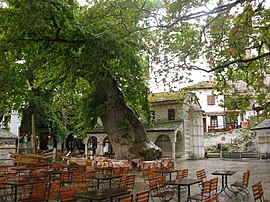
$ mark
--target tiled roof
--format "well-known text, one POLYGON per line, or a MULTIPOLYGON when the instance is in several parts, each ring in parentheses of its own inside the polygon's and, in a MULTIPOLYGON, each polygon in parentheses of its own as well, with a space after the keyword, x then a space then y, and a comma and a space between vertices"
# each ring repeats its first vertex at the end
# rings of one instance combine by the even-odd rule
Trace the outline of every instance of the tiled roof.
POLYGON ((148 97, 149 102, 166 101, 172 100, 183 99, 184 95, 184 93, 180 91, 174 91, 176 92, 171 91, 173 92, 168 92, 156 93, 150 94, 148 97))
POLYGON ((259 130, 266 129, 270 129, 270 119, 266 119, 264 120, 259 124, 252 128, 252 130, 259 130))
POLYGON ((16 135, 6 130, 2 129, 0 129, 0 138, 10 138, 15 139, 18 137, 16 135))
POLYGON ((213 89, 216 84, 216 82, 214 81, 201 81, 203 82, 194 83, 196 84, 185 87, 188 89, 213 89))
POLYGON ((172 121, 174 122, 158 122, 160 123, 153 125, 155 126, 151 126, 145 125, 146 132, 147 131, 173 131, 183 122, 176 121, 172 121))

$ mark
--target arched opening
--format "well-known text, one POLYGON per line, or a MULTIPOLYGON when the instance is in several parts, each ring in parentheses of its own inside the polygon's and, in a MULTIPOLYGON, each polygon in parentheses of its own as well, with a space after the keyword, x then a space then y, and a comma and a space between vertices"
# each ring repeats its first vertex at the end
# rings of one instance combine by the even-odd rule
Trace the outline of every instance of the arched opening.
POLYGON ((157 146, 161 148, 162 152, 162 157, 171 157, 172 155, 172 146, 170 138, 168 135, 161 135, 156 139, 155 143, 157 146))
POLYGON ((89 153, 95 155, 96 153, 97 145, 98 141, 97 143, 97 138, 95 136, 91 136, 88 140, 88 150, 91 152, 89 153))
POLYGON ((184 137, 180 130, 178 130, 176 136, 176 144, 175 148, 176 158, 186 158, 184 157, 185 153, 185 142, 184 137))
POLYGON ((107 156, 112 156, 113 154, 113 148, 110 142, 108 137, 105 137, 103 141, 103 153, 107 156))

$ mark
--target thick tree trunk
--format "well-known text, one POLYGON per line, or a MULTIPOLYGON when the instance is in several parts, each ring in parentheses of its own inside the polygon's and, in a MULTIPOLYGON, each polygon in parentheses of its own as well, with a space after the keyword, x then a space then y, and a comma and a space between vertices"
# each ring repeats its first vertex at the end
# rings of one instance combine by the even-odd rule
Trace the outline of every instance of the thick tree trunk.
POLYGON ((128 159, 139 158, 145 160, 152 160, 158 158, 160 155, 160 150, 157 146, 150 142, 146 135, 145 129, 133 110, 125 103, 123 95, 118 86, 116 82, 110 75, 106 77, 97 85, 95 95, 95 104, 100 105, 105 105, 105 109, 103 113, 100 118, 101 118, 103 125, 115 153, 115 157, 118 159, 128 159))

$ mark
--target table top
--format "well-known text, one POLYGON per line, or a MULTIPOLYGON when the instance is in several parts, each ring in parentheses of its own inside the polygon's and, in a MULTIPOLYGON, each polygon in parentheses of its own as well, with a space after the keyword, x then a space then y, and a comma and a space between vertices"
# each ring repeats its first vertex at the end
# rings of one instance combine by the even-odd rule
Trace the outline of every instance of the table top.
POLYGON ((154 172, 161 173, 168 173, 177 172, 177 170, 163 169, 159 169, 161 170, 154 170, 154 172))
POLYGON ((170 181, 165 182, 165 184, 170 185, 174 185, 187 186, 202 182, 204 180, 199 179, 185 178, 181 179, 177 179, 172 181, 170 181))
POLYGON ((116 178, 120 178, 122 176, 120 175, 112 175, 100 174, 96 174, 92 176, 87 177, 89 178, 87 179, 92 179, 103 180, 116 178))
POLYGON ((218 170, 213 172, 212 171, 212 175, 232 175, 236 173, 238 171, 224 170, 218 170))
POLYGON ((47 183, 51 181, 47 180, 9 180, 7 181, 1 181, 0 184, 3 184, 15 186, 20 186, 34 184, 43 183, 47 183))
POLYGON ((115 168, 111 167, 95 167, 96 170, 113 170, 115 168))
POLYGON ((10 169, 15 170, 20 170, 18 171, 25 170, 37 170, 41 168, 39 167, 13 167, 10 169))
POLYGON ((79 198, 93 200, 102 200, 110 198, 117 197, 123 195, 129 194, 130 192, 125 189, 120 190, 118 189, 96 189, 98 190, 93 190, 85 192, 80 193, 73 195, 75 198, 79 198))

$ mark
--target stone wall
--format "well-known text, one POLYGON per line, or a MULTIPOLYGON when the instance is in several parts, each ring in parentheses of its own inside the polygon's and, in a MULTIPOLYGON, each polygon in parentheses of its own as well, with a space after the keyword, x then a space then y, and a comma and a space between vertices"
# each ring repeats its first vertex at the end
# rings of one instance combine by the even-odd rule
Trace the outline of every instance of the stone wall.
POLYGON ((11 165, 13 165, 13 160, 10 156, 11 153, 15 153, 16 151, 16 139, 8 138, 0 138, 0 166, 11 165))

